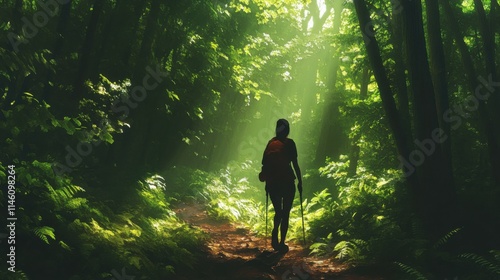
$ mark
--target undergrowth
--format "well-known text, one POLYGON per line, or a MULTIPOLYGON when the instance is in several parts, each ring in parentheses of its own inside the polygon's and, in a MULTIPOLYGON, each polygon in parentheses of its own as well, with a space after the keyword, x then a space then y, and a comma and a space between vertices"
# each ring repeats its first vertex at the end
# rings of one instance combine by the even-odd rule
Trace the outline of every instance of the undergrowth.
MULTIPOLYGON (((205 234, 179 220, 171 208, 165 193, 166 186, 163 178, 157 175, 148 176, 135 185, 136 193, 123 210, 114 209, 93 195, 92 191, 72 184, 70 178, 53 176, 51 164, 37 161, 29 162, 24 161, 16 163, 17 178, 16 189, 17 212, 16 243, 16 274, 3 270, 0 274, 0 279, 111 279, 117 275, 126 275, 133 276, 137 279, 161 279, 172 277, 177 271, 194 267, 206 238, 205 234), (28 205, 27 201, 34 202, 28 205)), ((4 181, 6 171, 0 166, 0 181, 4 181)), ((5 254, 1 254, 0 260, 6 263, 5 254)), ((5 193, 0 193, 2 201, 6 201, 5 193)))
POLYGON ((375 175, 361 167, 355 176, 348 176, 347 170, 349 163, 347 157, 341 157, 339 162, 332 161, 320 170, 321 175, 331 179, 331 186, 315 194, 307 208, 307 221, 310 226, 311 254, 329 256, 356 266, 373 265, 383 265, 394 272, 396 279, 434 280, 441 279, 500 279, 500 254, 498 250, 468 252, 461 248, 460 240, 464 240, 462 228, 453 229, 437 240, 430 240, 425 237, 422 227, 412 214, 404 212, 405 206, 400 205, 404 199, 397 190, 405 186, 398 170, 386 170, 383 174, 375 175), (401 228, 409 223, 411 230, 401 228), (337 193, 336 198, 331 193, 337 193))

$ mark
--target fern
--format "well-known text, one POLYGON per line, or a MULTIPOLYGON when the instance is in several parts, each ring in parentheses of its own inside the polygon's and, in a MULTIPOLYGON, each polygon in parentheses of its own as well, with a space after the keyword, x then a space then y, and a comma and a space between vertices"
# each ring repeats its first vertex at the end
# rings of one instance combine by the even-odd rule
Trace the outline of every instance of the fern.
POLYGON ((57 207, 61 207, 74 197, 75 194, 79 192, 83 192, 86 191, 82 188, 78 186, 74 185, 68 185, 63 187, 59 189, 54 189, 50 183, 46 182, 46 186, 49 191, 51 200, 52 200, 56 203, 57 207))
POLYGON ((340 252, 336 255, 338 259, 345 259, 349 261, 359 261, 364 259, 367 251, 368 243, 361 239, 353 239, 349 241, 342 241, 337 244, 334 248, 334 250, 340 252))
POLYGON ((461 231, 462 228, 458 228, 454 230, 453 230, 446 234, 435 243, 433 247, 435 249, 437 249, 442 246, 446 244, 454 235, 460 231, 461 231))
POLYGON ((495 256, 494 257, 499 264, 500 262, 500 251, 496 250, 491 250, 490 253, 491 253, 495 256))
POLYGON ((49 237, 54 240, 56 239, 54 231, 56 231, 52 228, 47 226, 42 226, 44 227, 40 227, 36 228, 33 230, 36 236, 38 237, 47 244, 49 244, 49 242, 48 237, 49 237))
POLYGON ((59 241, 59 245, 64 249, 68 251, 71 251, 71 249, 65 242, 61 241, 59 241))
POLYGON ((399 262, 395 262, 395 263, 398 267, 400 269, 405 273, 413 278, 413 279, 418 280, 427 280, 428 278, 421 273, 421 272, 414 268, 405 264, 399 262))
POLYGON ((74 185, 69 185, 67 186, 57 190, 56 191, 60 198, 64 199, 64 201, 66 201, 74 197, 75 194, 79 192, 83 192, 86 191, 82 188, 78 186, 74 185))
POLYGON ((493 263, 482 256, 472 253, 467 253, 459 255, 459 259, 460 258, 472 261, 472 263, 476 265, 485 269, 490 273, 496 275, 500 275, 500 264, 497 264, 493 263))

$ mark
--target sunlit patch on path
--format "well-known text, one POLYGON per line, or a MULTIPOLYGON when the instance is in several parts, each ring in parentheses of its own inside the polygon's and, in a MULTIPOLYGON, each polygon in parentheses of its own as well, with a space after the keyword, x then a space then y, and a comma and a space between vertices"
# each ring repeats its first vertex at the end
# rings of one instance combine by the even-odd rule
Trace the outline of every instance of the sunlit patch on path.
POLYGON ((366 276, 361 273, 350 270, 347 265, 339 263, 327 258, 309 256, 309 250, 298 244, 289 243, 290 251, 285 254, 273 252, 268 241, 267 248, 265 239, 255 236, 246 228, 224 221, 218 221, 209 217, 201 205, 192 203, 179 205, 176 212, 179 217, 194 227, 198 227, 208 234, 210 238, 205 249, 206 257, 191 271, 179 272, 177 279, 182 280, 187 279, 191 280, 198 279, 216 280, 242 279, 255 280, 259 279, 282 280, 291 279, 295 280, 318 279, 347 279, 351 280, 386 279, 372 273, 366 276))

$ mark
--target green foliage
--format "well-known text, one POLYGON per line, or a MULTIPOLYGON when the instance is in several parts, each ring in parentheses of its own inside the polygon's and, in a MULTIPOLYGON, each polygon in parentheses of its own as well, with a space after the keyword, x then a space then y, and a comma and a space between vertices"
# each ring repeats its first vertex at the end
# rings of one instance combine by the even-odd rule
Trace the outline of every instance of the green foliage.
MULTIPOLYGON (((480 271, 487 275, 491 277, 500 277, 500 263, 499 252, 494 250, 490 252, 494 257, 494 259, 489 258, 473 253, 465 253, 458 256, 458 258, 466 260, 467 264, 472 264, 478 267, 480 271)), ((483 275, 484 274, 480 274, 476 276, 483 275)))
MULTIPOLYGON (((335 256, 350 263, 395 262, 408 277, 448 277, 463 264, 472 271, 458 270, 468 278, 498 277, 499 251, 483 252, 498 245, 499 192, 490 172, 493 155, 480 125, 480 109, 461 113, 461 126, 450 133, 459 223, 466 230, 454 229, 436 241, 428 239, 409 202, 416 195, 408 193, 398 170, 393 136, 388 127, 380 94, 369 66, 352 1, 233 0, 229 1, 73 1, 71 5, 61 5, 43 26, 33 25, 33 37, 25 23, 46 10, 36 1, 2 1, 0 36, 6 40, 0 50, 0 183, 6 182, 8 164, 16 164, 17 233, 32 247, 21 252, 20 267, 27 268, 14 275, 22 280, 43 270, 47 279, 94 279, 114 277, 109 271, 129 266, 137 277, 168 279, 179 269, 195 267, 198 249, 206 237, 178 219, 172 209, 176 203, 194 200, 205 203, 211 216, 242 224, 261 234, 264 230, 264 185, 255 179, 260 167, 258 161, 276 118, 286 117, 291 120, 303 170, 312 170, 304 178, 304 210, 308 240, 313 242, 312 253, 335 256), (92 150, 76 163, 68 163, 69 148, 82 154, 82 147, 92 150), (147 88, 147 97, 139 102, 136 95, 141 85, 147 88), (16 48, 9 39, 13 33, 24 37, 16 48), (471 248, 479 244, 477 252, 457 253, 462 247, 471 248), (117 102, 127 110, 117 112, 117 102), (316 168, 329 156, 325 167, 316 168), (65 166, 64 174, 53 172, 65 166), (165 71, 155 75, 150 69, 165 71), (366 82, 367 93, 360 96, 366 82)), ((452 30, 461 30, 478 75, 487 76, 483 52, 486 45, 477 16, 477 1, 467 0, 453 4, 460 26, 451 26, 443 15, 441 34, 444 42, 448 92, 453 112, 471 96, 452 30)), ((397 74, 395 48, 399 44, 397 27, 399 2, 374 0, 369 6, 384 62, 392 88, 408 84, 405 75, 415 69, 402 69, 402 78, 397 74)), ((300 206, 296 198, 292 211, 289 239, 301 239, 300 206)), ((492 0, 484 2, 496 47, 498 43, 498 13, 492 0)), ((494 123, 498 102, 492 94, 486 114, 494 123)), ((6 191, 0 189, 0 206, 5 207, 6 191)), ((417 113, 414 101, 409 100, 410 115, 417 113)), ((397 100, 397 109, 403 113, 404 105, 397 100)), ((404 97, 398 88, 394 98, 404 97)), ((405 124, 410 131, 419 125, 405 124)), ((410 100, 416 94, 408 90, 410 100)))
POLYGON ((455 229, 446 234, 435 243, 433 247, 436 249, 443 246, 444 245, 455 235, 462 230, 462 228, 458 228, 456 229, 455 229))
POLYGON ((457 228, 447 233, 443 236, 433 243, 423 239, 410 239, 406 240, 406 254, 399 257, 405 262, 395 261, 394 264, 410 279, 440 279, 444 278, 477 279, 497 279, 500 272, 500 264, 497 251, 491 250, 489 254, 467 253, 457 253, 450 244, 461 238, 462 228, 457 228))
POLYGON ((405 273, 407 277, 410 277, 410 279, 421 280, 425 280, 429 279, 416 269, 402 263, 396 262, 397 267, 400 269, 405 273))
POLYGON ((354 261, 361 262, 365 260, 368 251, 367 248, 368 244, 366 241, 359 239, 352 239, 348 241, 341 241, 335 245, 334 250, 338 252, 336 258, 341 260, 354 261))
POLYGON ((311 225, 312 236, 326 236, 326 238, 317 239, 311 248, 313 253, 326 254, 334 254, 338 258, 355 263, 362 263, 374 258, 390 260, 396 252, 400 250, 398 242, 404 235, 394 219, 393 214, 395 204, 394 195, 394 190, 400 179, 397 170, 387 170, 383 177, 378 177, 362 169, 353 177, 347 177, 348 160, 339 162, 331 162, 326 166, 320 169, 323 176, 333 179, 335 186, 334 190, 338 193, 336 198, 331 195, 329 190, 324 190, 313 197, 312 202, 313 215, 309 214, 307 219, 311 225))
POLYGON ((401 206, 396 201, 397 196, 396 189, 401 183, 399 172, 392 170, 387 170, 383 176, 378 177, 361 167, 355 176, 349 177, 347 173, 349 162, 346 157, 341 157, 341 161, 335 162, 330 162, 324 167, 320 169, 322 175, 333 181, 334 187, 316 193, 309 204, 310 208, 306 215, 310 230, 309 237, 316 237, 310 248, 312 254, 325 255, 331 255, 341 260, 354 264, 370 264, 375 260, 379 262, 392 262, 403 273, 402 278, 407 279, 443 279, 447 277, 452 279, 457 275, 461 275, 476 279, 496 272, 496 265, 494 260, 488 260, 480 255, 472 254, 463 254, 459 255, 450 250, 456 243, 457 237, 462 231, 462 227, 452 230, 435 241, 425 240, 421 224, 412 218, 411 227, 411 234, 405 233, 400 227, 400 213, 396 212, 401 206), (468 261, 467 267, 480 267, 484 272, 475 272, 471 269, 464 269, 462 260, 468 261), (336 196, 331 195, 336 192, 336 196))
POLYGON ((199 192, 203 190, 206 185, 208 185, 211 179, 211 174, 198 169, 194 170, 194 169, 183 166, 175 166, 163 172, 162 175, 165 180, 165 191, 168 196, 168 200, 175 201, 181 199, 185 201, 191 199, 193 199, 199 195, 199 192))
POLYGON ((48 238, 49 236, 52 240, 56 240, 54 229, 50 227, 44 226, 45 227, 36 228, 33 230, 36 236, 37 236, 43 241, 47 244, 49 244, 49 242, 48 238))
POLYGON ((250 183, 253 177, 255 178, 258 173, 252 166, 250 161, 239 165, 235 163, 231 164, 225 169, 212 176, 210 181, 199 194, 206 202, 209 214, 219 219, 226 219, 232 221, 244 222, 248 225, 255 225, 261 218, 264 210, 260 201, 265 198, 265 194, 262 190, 258 192, 258 187, 250 183), (262 195, 262 199, 258 199, 256 193, 262 195))
MULTIPOLYGON (((48 254, 48 252, 58 252, 50 260, 42 263, 32 263, 28 260, 20 260, 19 267, 28 267, 25 275, 31 275, 41 264, 55 269, 47 275, 58 275, 57 277, 75 277, 79 274, 98 279, 113 269, 127 267, 132 275, 147 274, 156 277, 172 275, 176 270, 193 266, 205 238, 201 231, 191 228, 179 220, 169 206, 165 193, 165 181, 160 175, 152 175, 139 182, 136 194, 124 211, 116 212, 89 192, 78 186, 72 185, 67 178, 55 177, 49 163, 35 161, 31 163, 21 162, 16 165, 16 171, 18 175, 16 201, 38 201, 36 204, 18 209, 16 214, 22 225, 16 229, 17 236, 31 235, 42 242, 37 245, 39 254, 48 254), (73 266, 74 262, 87 264, 86 268, 82 267, 68 274, 62 269, 55 267, 73 266), (42 198, 36 200, 32 198, 34 196, 42 198), (146 272, 141 271, 146 268, 146 272)), ((0 180, 4 181, 5 170, 2 168, 0 180)), ((27 253, 22 251, 18 255, 27 253)))

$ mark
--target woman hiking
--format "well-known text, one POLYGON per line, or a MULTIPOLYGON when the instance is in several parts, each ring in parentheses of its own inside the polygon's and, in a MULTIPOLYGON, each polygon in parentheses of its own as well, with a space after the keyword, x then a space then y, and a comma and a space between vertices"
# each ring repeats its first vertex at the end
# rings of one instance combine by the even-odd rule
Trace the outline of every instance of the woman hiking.
POLYGON ((301 195, 302 193, 302 179, 300 170, 297 159, 297 151, 295 142, 288 137, 290 130, 289 122, 284 119, 278 119, 276 126, 276 136, 269 141, 264 152, 262 163, 262 171, 259 175, 261 181, 266 181, 266 195, 269 194, 275 211, 274 224, 272 235, 271 245, 276 251, 287 252, 289 248, 285 244, 285 240, 289 225, 289 217, 295 194, 295 178, 299 179, 297 187, 301 195), (279 229, 281 234, 278 243, 278 233, 279 229), (290 164, 291 162, 293 166, 293 170, 290 164))

